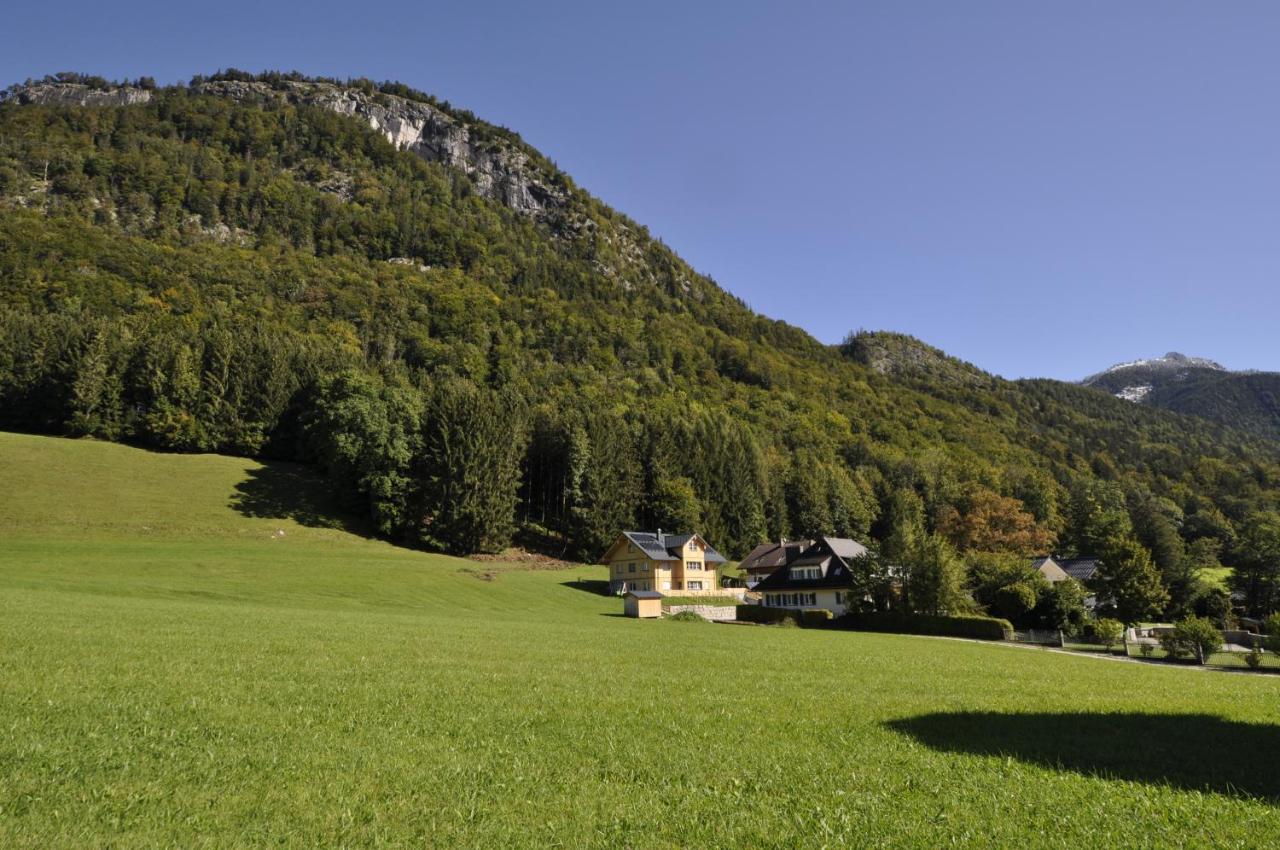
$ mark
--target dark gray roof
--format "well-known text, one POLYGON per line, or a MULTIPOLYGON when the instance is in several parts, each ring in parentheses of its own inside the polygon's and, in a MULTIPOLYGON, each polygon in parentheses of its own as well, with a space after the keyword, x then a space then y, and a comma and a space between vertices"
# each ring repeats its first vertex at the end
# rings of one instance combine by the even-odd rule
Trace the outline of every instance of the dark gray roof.
POLYGON ((1099 566, 1099 559, 1095 557, 1080 557, 1071 559, 1054 559, 1060 568, 1073 578, 1085 582, 1093 577, 1099 566))
MULTIPOLYGON (((649 558, 658 561, 681 561, 680 551, 688 541, 698 535, 694 534, 674 535, 663 534, 660 539, 657 533, 641 531, 624 531, 623 534, 649 558)), ((716 550, 708 544, 705 548, 703 561, 707 563, 725 563, 726 559, 716 550)))
POLYGON ((798 541, 770 542, 758 545, 741 561, 740 566, 744 572, 761 572, 772 571, 792 561, 813 543, 809 539, 798 541))
POLYGON ((867 554, 868 550, 864 545, 855 540, 846 538, 824 537, 822 539, 834 553, 843 559, 855 558, 867 554))
POLYGON ((625 595, 641 599, 660 599, 664 596, 661 592, 646 590, 628 590, 625 595))
POLYGON ((825 537, 819 538, 796 558, 775 571, 756 585, 754 591, 813 588, 845 588, 851 586, 852 578, 846 558, 855 558, 867 553, 867 548, 853 539, 825 537), (823 576, 817 579, 792 579, 791 572, 795 566, 826 566, 823 576))
POLYGON ((852 587, 852 575, 844 562, 836 556, 822 577, 815 579, 793 579, 791 575, 793 568, 803 565, 798 562, 781 567, 760 582, 752 589, 756 592, 765 592, 778 590, 835 588, 840 589, 852 587))
POLYGON ((650 559, 663 561, 678 560, 678 557, 673 555, 660 543, 656 534, 648 532, 632 531, 626 531, 622 533, 650 559))
POLYGON ((817 551, 811 554, 806 554, 792 561, 788 566, 819 566, 824 565, 832 559, 833 555, 829 552, 817 551))

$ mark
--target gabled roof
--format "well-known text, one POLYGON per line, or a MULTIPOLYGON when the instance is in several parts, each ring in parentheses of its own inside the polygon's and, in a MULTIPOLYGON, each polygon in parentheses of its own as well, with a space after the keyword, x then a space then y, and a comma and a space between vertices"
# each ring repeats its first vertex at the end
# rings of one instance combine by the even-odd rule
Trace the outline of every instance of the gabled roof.
MULTIPOLYGON (((644 553, 647 558, 657 561, 678 561, 682 559, 681 551, 690 539, 696 537, 704 544, 703 561, 707 563, 724 563, 726 559, 698 534, 671 535, 640 531, 623 531, 622 535, 644 553)), ((609 554, 619 541, 615 542, 605 554, 609 554)))
POLYGON ((852 539, 822 536, 818 538, 796 558, 776 570, 753 588, 756 592, 763 591, 794 589, 835 588, 839 589, 851 587, 852 577, 846 558, 856 558, 869 552, 864 545, 852 539), (804 566, 826 566, 823 575, 816 579, 793 579, 791 575, 793 568, 804 566))
POLYGON ((1100 560, 1095 557, 1080 557, 1071 559, 1054 559, 1058 566, 1071 577, 1080 581, 1087 581, 1093 578, 1099 566, 1100 560))
POLYGON ((1034 558, 1032 562, 1031 568, 1042 575, 1045 579, 1051 583, 1055 583, 1071 577, 1052 557, 1047 557, 1034 558))
POLYGON ((645 590, 628 590, 625 595, 639 599, 660 599, 665 598, 663 594, 657 591, 645 590))
POLYGON ((757 584, 753 590, 757 592, 765 592, 779 590, 806 589, 822 589, 829 588, 842 589, 852 587, 852 575, 846 564, 839 557, 834 557, 825 574, 816 579, 794 579, 790 576, 794 568, 803 565, 798 562, 781 567, 757 584))
POLYGON ((794 560, 806 549, 812 545, 812 541, 808 540, 761 543, 756 547, 741 561, 740 566, 743 571, 748 573, 765 572, 770 572, 794 560))
POLYGON ((825 543, 832 552, 843 559, 847 559, 859 557, 868 553, 867 547, 855 540, 847 538, 828 537, 824 536, 819 539, 825 543))
POLYGON ((661 542, 656 534, 648 532, 632 531, 624 531, 623 535, 650 559, 664 561, 679 560, 679 556, 671 554, 661 542))

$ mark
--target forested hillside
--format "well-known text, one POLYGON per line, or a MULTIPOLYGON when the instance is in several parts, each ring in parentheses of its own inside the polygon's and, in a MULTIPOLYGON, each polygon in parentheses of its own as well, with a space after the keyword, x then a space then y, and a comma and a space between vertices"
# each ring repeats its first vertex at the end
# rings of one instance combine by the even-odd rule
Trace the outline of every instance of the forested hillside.
MULTIPOLYGON (((517 533, 592 558, 621 526, 695 527, 731 556, 768 537, 831 533, 878 540, 899 557, 928 541, 946 565, 960 552, 1121 551, 1164 588, 1160 606, 1191 606, 1200 594, 1189 571, 1227 555, 1239 567, 1279 535, 1280 443, 1052 381, 1002 381, 905 337, 863 334, 836 348, 750 310, 630 220, 597 202, 516 135, 401 86, 232 73, 178 87, 114 89, 100 79, 71 77, 10 91, 0 116, 0 428, 90 436, 177 451, 212 451, 303 460, 326 469, 336 491, 388 539, 452 551, 499 550, 517 533), (416 110, 468 141, 449 155, 400 149, 366 121, 336 109, 354 98, 361 109, 416 110)), ((1275 582, 1251 590, 1258 607, 1275 605, 1275 582)))

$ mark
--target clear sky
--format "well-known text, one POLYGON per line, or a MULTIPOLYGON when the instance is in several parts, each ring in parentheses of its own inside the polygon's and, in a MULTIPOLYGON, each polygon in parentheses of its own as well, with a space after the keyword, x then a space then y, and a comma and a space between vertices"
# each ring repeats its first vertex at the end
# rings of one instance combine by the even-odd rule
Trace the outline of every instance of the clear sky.
POLYGON ((694 265, 763 313, 792 322, 831 343, 856 328, 902 330, 1005 376, 1081 377, 1114 362, 1178 350, 1219 360, 1234 369, 1280 367, 1280 2, 1163 0, 792 2, 411 2, 64 2, 11 4, 0 23, 0 82, 64 70, 174 82, 227 66, 400 80, 520 132, 594 194, 647 226, 694 265))

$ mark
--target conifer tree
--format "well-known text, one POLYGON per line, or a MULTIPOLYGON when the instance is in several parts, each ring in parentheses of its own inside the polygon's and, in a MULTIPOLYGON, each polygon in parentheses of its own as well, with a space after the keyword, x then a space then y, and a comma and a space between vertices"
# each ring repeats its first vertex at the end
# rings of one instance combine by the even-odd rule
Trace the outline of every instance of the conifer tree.
POLYGON ((422 451, 415 467, 421 494, 419 506, 419 537, 425 545, 454 553, 495 552, 509 545, 514 529, 515 511, 526 433, 524 406, 510 392, 483 390, 462 378, 447 378, 437 383, 429 393, 423 416, 422 451))

